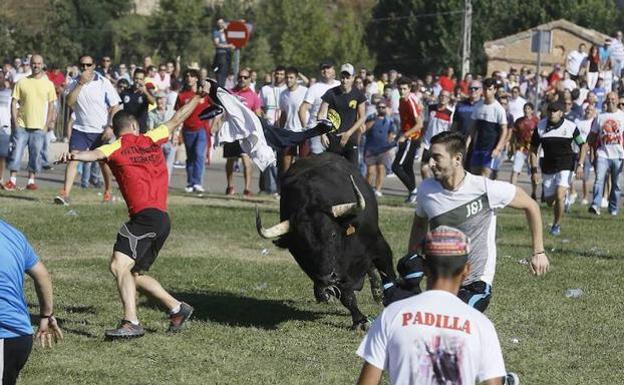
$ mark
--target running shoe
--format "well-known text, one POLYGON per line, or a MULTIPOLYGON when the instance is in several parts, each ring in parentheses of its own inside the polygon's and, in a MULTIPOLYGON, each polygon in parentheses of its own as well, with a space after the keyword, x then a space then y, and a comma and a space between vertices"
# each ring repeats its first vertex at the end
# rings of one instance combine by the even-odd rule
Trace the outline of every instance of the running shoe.
POLYGON ((508 372, 504 379, 503 385, 520 385, 520 381, 518 376, 517 374, 512 372, 508 372))
POLYGON ((54 199, 54 203, 61 205, 67 206, 70 204, 70 200, 69 196, 66 195, 64 190, 61 190, 60 194, 55 197, 54 199))
POLYGON ((588 210, 589 213, 597 215, 600 215, 600 208, 594 205, 591 205, 588 210))
POLYGON ((194 308, 186 303, 182 302, 180 306, 180 310, 176 313, 169 315, 170 323, 168 330, 170 332, 177 332, 181 330, 186 322, 191 316, 194 310, 194 308))
POLYGON ((137 338, 143 336, 145 332, 141 325, 136 325, 131 322, 127 320, 121 320, 119 326, 115 329, 110 329, 105 331, 105 336, 110 339, 122 339, 137 338))
POLYGON ((553 224, 549 232, 552 236, 559 236, 561 231, 559 223, 554 225, 553 224))
POLYGON ((205 191, 205 190, 201 185, 197 184, 192 187, 192 188, 194 192, 200 193, 204 193, 205 191))
POLYGON ((184 191, 187 193, 192 193, 193 191, 193 186, 188 186, 184 188, 184 191))
POLYGON ((252 192, 249 190, 245 189, 243 193, 243 196, 247 198, 249 198, 253 196, 252 192))
POLYGON ((232 186, 226 188, 225 195, 226 195, 230 196, 235 195, 235 191, 234 187, 230 187, 232 186))
POLYGON ((383 193, 382 192, 378 190, 374 190, 374 193, 376 197, 383 197, 383 193))
POLYGON ((4 187, 4 189, 8 191, 12 191, 15 190, 16 186, 16 184, 9 180, 9 181, 6 182, 3 187, 4 187))
POLYGON ((38 187, 34 182, 32 183, 28 183, 26 187, 27 190, 37 190, 38 188, 38 187))

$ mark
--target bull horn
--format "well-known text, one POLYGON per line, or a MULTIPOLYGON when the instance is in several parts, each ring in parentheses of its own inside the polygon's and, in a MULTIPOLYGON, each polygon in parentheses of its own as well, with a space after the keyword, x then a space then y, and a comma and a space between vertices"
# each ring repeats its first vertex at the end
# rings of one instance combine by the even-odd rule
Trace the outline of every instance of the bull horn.
POLYGON ((337 218, 343 216, 352 212, 355 210, 364 210, 366 205, 365 200, 359 189, 356 184, 352 175, 350 177, 353 189, 357 198, 357 202, 353 202, 342 204, 332 206, 331 210, 334 217, 337 218))
POLYGON ((259 235, 264 238, 267 239, 277 238, 278 237, 288 233, 289 231, 289 220, 282 221, 278 224, 266 229, 262 225, 259 210, 256 206, 256 227, 259 235))

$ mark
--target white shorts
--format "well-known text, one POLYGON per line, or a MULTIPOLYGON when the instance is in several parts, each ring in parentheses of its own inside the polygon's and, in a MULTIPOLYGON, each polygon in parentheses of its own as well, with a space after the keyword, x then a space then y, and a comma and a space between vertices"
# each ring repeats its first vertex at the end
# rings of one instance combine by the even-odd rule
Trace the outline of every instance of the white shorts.
POLYGON ((512 169, 514 173, 521 173, 526 162, 528 157, 526 153, 522 151, 516 151, 514 156, 514 160, 513 164, 512 169))
POLYGON ((571 174, 571 170, 563 170, 553 174, 542 174, 543 180, 542 185, 543 189, 544 197, 548 198, 554 196, 556 193, 557 187, 561 187, 570 188, 569 179, 571 174))

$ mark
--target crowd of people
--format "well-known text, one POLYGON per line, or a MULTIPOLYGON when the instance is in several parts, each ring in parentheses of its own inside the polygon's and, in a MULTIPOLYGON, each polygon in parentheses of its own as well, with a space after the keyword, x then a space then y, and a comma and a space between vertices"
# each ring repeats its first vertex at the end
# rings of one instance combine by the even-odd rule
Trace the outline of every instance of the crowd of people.
MULTIPOLYGON (((277 163, 262 170, 258 191, 279 197, 279 180, 298 159, 328 151, 340 154, 365 175, 379 198, 386 175, 396 175, 407 188, 406 202, 417 206, 409 249, 431 257, 425 270, 443 290, 453 293, 476 310, 484 311, 489 303, 496 255, 494 209, 509 206, 525 210, 533 242, 530 268, 539 276, 549 270, 541 233, 541 215, 536 202, 540 178, 542 200, 555 208, 551 235, 560 235, 562 217, 575 201, 574 176, 582 180, 582 201, 595 216, 605 207, 612 216, 619 214, 620 176, 623 167, 624 81, 621 76, 624 53, 621 31, 598 47, 582 44, 549 73, 534 74, 529 68, 494 71, 488 78, 467 73, 459 80, 451 66, 440 73, 411 78, 393 70, 375 75, 372 71, 323 59, 318 65, 319 74, 304 75, 296 67, 279 65, 258 81, 258 71, 244 67, 235 74, 225 72, 231 47, 224 41, 221 23, 213 35, 217 51, 211 69, 190 63, 183 69, 180 57, 156 66, 146 57, 141 66, 112 63, 110 57, 102 57, 97 64, 91 55, 81 55, 76 65, 61 71, 36 54, 5 62, 0 73, 0 180, 5 190, 15 190, 24 152, 28 150, 28 178, 25 189, 37 190, 36 175, 52 166, 47 151, 56 134, 68 142, 68 151, 60 159, 67 163, 63 188, 53 201, 67 206, 77 173, 81 174, 81 187, 104 187, 103 201, 111 201, 114 176, 128 205, 131 218, 119 232, 111 264, 124 307, 124 320, 106 335, 114 338, 144 335, 137 317, 134 294, 138 286, 166 305, 175 331, 192 315, 192 307, 173 298, 153 279, 143 274, 152 264, 170 231, 166 208, 167 184, 177 164, 186 168, 186 193, 204 193, 204 172, 224 119, 220 115, 206 120, 202 114, 214 103, 209 94, 211 76, 269 126, 296 133, 315 127, 318 120, 330 120, 334 129, 330 132, 276 151, 277 163), (531 197, 513 186, 526 168, 532 180, 531 197), (495 181, 504 162, 512 162, 510 183, 495 181), (418 185, 413 167, 418 159, 423 182, 418 185), (460 250, 449 249, 448 238, 459 239, 460 250), (435 225, 454 225, 461 229, 434 229, 435 225)), ((396 306, 384 314, 358 352, 373 368, 365 366, 359 383, 376 383, 387 360, 384 321, 402 309, 396 306)), ((253 162, 238 141, 222 143, 226 177, 225 195, 235 195, 233 175, 240 162, 244 168, 244 197, 253 196, 253 162)), ((38 285, 49 286, 47 273, 28 245, 14 259, 19 269, 37 277, 38 285)), ((459 377, 486 380, 503 377, 511 384, 518 378, 506 374, 498 351, 496 361, 478 368, 472 367, 459 377)), ((40 295, 42 307, 42 333, 62 335, 52 315, 51 292, 40 295)), ((474 319, 472 326, 488 332, 488 340, 497 345, 495 332, 486 319, 457 303, 458 317, 474 319)), ((414 305, 426 310, 437 297, 449 302, 444 293, 421 297, 414 305)), ((403 313, 401 323, 427 324, 418 313, 403 313)), ((2 231, 6 242, 25 242, 19 231, 2 231)), ((408 374, 390 364, 391 378, 402 378, 408 374)), ((469 334, 471 326, 453 327, 445 319, 442 326, 469 334)), ((429 374, 434 377, 451 379, 459 373, 429 374)), ((420 355, 432 356, 426 345, 420 355)), ((5 334, 0 342, 20 334, 5 334)), ((27 342, 17 348, 30 351, 27 342)))

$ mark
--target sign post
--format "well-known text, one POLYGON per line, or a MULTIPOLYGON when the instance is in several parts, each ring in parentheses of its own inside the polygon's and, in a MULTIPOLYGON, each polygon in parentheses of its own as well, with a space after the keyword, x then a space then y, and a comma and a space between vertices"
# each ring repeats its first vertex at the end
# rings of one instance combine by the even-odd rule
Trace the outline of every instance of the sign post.
POLYGON ((536 78, 537 80, 536 89, 535 106, 537 110, 539 107, 541 88, 541 80, 540 75, 542 62, 541 55, 543 53, 550 53, 552 44, 552 36, 551 31, 541 30, 538 29, 532 32, 531 41, 531 53, 537 53, 536 78))
POLYGON ((226 41, 236 47, 233 53, 233 71, 235 75, 239 72, 240 62, 240 51, 247 43, 251 34, 251 25, 246 23, 242 20, 230 21, 227 26, 225 31, 226 37, 226 41))

